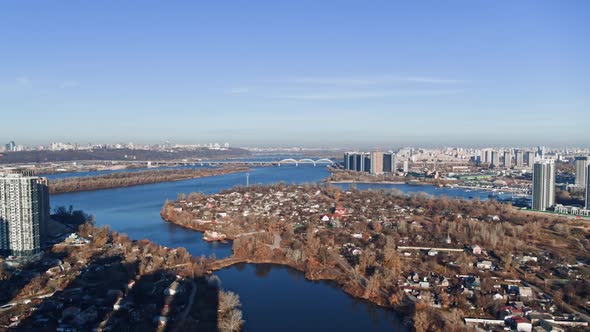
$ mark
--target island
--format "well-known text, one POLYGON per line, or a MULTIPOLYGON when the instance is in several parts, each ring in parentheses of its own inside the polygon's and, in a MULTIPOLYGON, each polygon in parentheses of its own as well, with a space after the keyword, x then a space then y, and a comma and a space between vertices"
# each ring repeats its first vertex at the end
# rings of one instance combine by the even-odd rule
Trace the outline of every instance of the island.
POLYGON ((208 168, 190 169, 182 168, 162 169, 139 171, 129 171, 93 176, 84 176, 50 180, 49 189, 51 194, 56 194, 74 192, 109 189, 156 183, 185 180, 203 177, 234 173, 245 172, 249 170, 248 166, 237 165, 229 166, 208 168))

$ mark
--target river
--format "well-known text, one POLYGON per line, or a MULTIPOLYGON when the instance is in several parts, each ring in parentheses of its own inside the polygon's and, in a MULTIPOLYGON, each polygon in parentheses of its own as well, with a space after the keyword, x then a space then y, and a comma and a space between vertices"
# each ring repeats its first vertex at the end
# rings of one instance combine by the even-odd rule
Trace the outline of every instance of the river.
MULTIPOLYGON (((217 272, 223 288, 237 292, 242 300, 246 331, 405 331, 399 316, 391 311, 347 295, 331 282, 317 282, 305 280, 303 274, 290 268, 271 265, 246 265, 233 266, 217 272)), ((75 209, 81 209, 95 216, 97 225, 107 225, 113 230, 127 234, 133 239, 147 239, 155 243, 169 247, 185 247, 191 254, 222 257, 231 255, 231 244, 209 243, 202 240, 202 234, 164 222, 158 214, 166 199, 175 200, 179 193, 201 192, 207 194, 215 193, 234 186, 246 184, 246 173, 235 173, 218 176, 105 190, 51 195, 51 207, 73 205, 75 209)), ((325 166, 299 165, 285 165, 278 167, 259 167, 249 171, 249 184, 292 183, 307 183, 320 181, 330 175, 325 166)), ((437 188, 430 186, 415 186, 391 184, 356 184, 359 189, 396 189, 406 192, 425 192, 432 195, 447 195, 453 197, 487 199, 488 192, 467 192, 461 189, 437 188)), ((347 188, 345 184, 338 185, 347 188)))

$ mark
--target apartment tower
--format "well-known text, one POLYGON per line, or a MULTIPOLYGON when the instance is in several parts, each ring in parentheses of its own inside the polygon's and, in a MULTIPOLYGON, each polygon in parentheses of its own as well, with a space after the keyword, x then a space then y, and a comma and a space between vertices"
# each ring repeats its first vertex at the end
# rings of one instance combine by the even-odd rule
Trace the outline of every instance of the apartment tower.
POLYGON ((47 226, 49 219, 49 196, 46 178, 26 176, 18 174, 0 174, 0 252, 4 255, 26 256, 40 252, 47 233, 47 226))
POLYGON ((533 164, 533 184, 532 207, 534 210, 545 211, 550 207, 554 206, 555 202, 555 165, 552 160, 541 160, 533 164))

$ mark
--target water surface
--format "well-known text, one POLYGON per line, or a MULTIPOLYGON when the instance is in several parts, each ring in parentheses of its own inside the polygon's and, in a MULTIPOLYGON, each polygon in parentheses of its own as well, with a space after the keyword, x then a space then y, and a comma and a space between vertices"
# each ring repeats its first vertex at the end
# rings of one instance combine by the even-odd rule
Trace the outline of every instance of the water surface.
MULTIPOLYGON (((305 280, 303 274, 290 268, 265 264, 259 265, 246 264, 234 266, 217 272, 222 281, 222 287, 236 292, 241 296, 247 331, 403 331, 400 318, 392 311, 367 302, 352 298, 331 282, 314 282, 305 280)), ((210 177, 113 189, 55 195, 51 196, 51 206, 71 205, 95 216, 97 225, 108 225, 111 229, 127 234, 133 239, 146 239, 168 247, 184 247, 193 255, 224 257, 231 255, 231 244, 204 242, 200 233, 164 222, 160 217, 159 213, 166 199, 175 200, 180 193, 200 192, 208 195, 237 186, 246 185, 246 173, 235 173, 210 177)), ((250 184, 268 184, 282 182, 292 184, 320 182, 330 174, 324 165, 284 165, 271 167, 258 167, 248 171, 250 184)), ((407 193, 422 192, 432 195, 446 195, 451 197, 487 199, 489 192, 447 188, 436 188, 432 186, 417 186, 390 184, 355 184, 358 189, 397 189, 407 193)), ((342 188, 348 188, 347 184, 339 184, 342 188)))

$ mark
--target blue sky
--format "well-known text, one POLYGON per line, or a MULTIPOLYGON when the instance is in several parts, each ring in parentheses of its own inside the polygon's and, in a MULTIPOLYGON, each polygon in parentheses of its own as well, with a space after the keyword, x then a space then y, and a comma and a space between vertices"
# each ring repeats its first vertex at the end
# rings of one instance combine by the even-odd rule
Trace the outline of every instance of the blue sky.
POLYGON ((407 145, 567 145, 590 146, 590 1, 348 1, 344 0, 252 1, 15 1, 0 2, 0 140, 34 145, 51 141, 102 142, 161 142, 165 140, 182 143, 230 142, 234 145, 388 147, 407 145))

